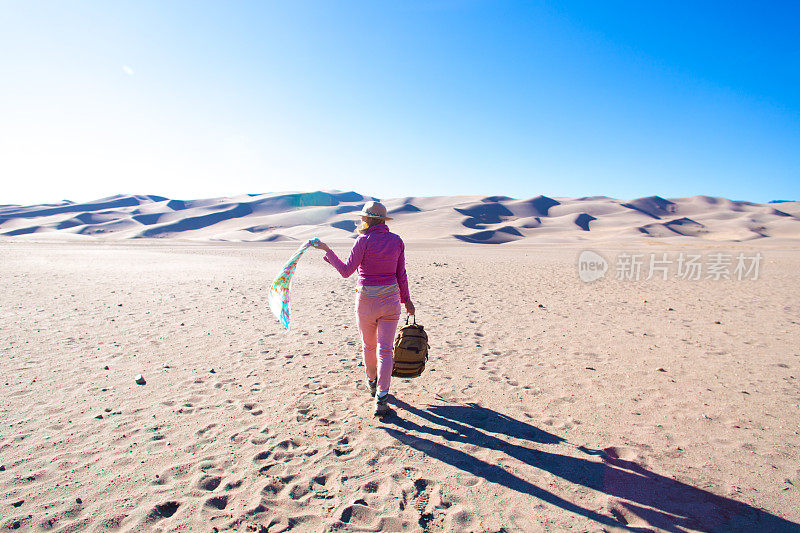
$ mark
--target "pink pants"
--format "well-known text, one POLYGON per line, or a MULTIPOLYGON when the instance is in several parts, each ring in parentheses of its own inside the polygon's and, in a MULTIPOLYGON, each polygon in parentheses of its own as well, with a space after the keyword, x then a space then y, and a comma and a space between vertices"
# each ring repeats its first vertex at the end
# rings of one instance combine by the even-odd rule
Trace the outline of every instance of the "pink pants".
POLYGON ((356 297, 355 311, 362 340, 363 350, 363 359, 368 379, 373 380, 377 377, 379 395, 389 391, 393 361, 392 357, 395 334, 401 311, 399 292, 394 292, 384 296, 368 297, 359 292, 356 297), (376 361, 376 346, 379 356, 376 361))

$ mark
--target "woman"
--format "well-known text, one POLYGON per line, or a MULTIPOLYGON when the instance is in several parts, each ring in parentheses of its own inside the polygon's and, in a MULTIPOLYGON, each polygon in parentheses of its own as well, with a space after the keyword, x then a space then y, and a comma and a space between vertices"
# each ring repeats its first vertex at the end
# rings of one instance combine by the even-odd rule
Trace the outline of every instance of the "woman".
POLYGON ((404 304, 408 314, 414 314, 415 308, 410 298, 404 261, 404 244, 401 238, 388 230, 385 221, 389 220, 385 206, 378 202, 367 202, 359 214, 362 221, 358 228, 359 235, 346 262, 342 262, 326 244, 318 240, 312 241, 313 246, 326 252, 324 259, 338 270, 345 279, 358 270, 358 279, 355 309, 363 347, 363 357, 370 393, 375 399, 375 415, 380 416, 390 412, 387 401, 393 363, 392 356, 395 333, 400 314, 400 303, 404 304), (379 356, 376 360, 376 343, 379 356))

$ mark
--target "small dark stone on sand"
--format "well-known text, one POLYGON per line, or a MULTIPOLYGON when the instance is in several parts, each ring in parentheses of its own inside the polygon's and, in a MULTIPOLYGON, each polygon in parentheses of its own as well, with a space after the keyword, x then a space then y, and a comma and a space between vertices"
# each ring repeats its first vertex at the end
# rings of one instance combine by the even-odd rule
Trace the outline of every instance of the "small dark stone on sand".
POLYGON ((656 371, 663 372, 667 372, 667 370, 662 367, 660 367, 656 369, 658 370, 656 371))
POLYGON ((719 324, 717 325, 721 324, 721 321, 715 321, 715 324, 719 324))
POLYGON ((5 465, 0 465, 0 471, 4 471, 6 470, 5 465))
POLYGON ((96 419, 100 419, 102 420, 104 418, 102 414, 100 414, 94 417, 96 419))
POLYGON ((76 503, 78 504, 82 504, 82 499, 80 498, 76 498, 76 503))
POLYGON ((104 370, 109 370, 109 366, 104 366, 104 370))
POLYGON ((146 384, 146 380, 144 378, 140 373, 139 375, 135 376, 135 382, 139 385, 144 385, 146 384))
POLYGON ((19 501, 12 503, 12 507, 20 507, 24 502, 24 500, 19 500, 19 501))
POLYGON ((674 311, 674 309, 670 307, 669 309, 668 307, 668 311, 674 311))
POLYGON ((212 373, 216 373, 215 369, 211 368, 209 372, 212 373))

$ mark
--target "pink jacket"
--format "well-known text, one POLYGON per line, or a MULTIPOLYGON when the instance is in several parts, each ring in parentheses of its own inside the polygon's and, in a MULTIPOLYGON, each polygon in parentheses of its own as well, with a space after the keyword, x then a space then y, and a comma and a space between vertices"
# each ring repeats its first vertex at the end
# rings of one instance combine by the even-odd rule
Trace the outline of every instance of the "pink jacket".
POLYGON ((390 232, 386 224, 377 224, 367 229, 366 233, 357 238, 347 260, 344 264, 332 250, 326 252, 324 259, 337 269, 340 274, 346 278, 358 269, 358 284, 362 286, 372 286, 397 284, 400 291, 400 299, 402 303, 410 302, 404 255, 404 243, 398 235, 390 232))

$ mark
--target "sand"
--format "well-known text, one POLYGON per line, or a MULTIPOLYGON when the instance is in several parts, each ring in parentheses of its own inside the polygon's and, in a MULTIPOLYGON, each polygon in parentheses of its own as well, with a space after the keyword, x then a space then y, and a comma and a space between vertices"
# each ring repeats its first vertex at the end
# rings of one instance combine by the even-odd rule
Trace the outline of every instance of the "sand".
MULTIPOLYGON (((407 256, 411 293, 431 340, 430 366, 418 380, 393 380, 393 417, 374 419, 359 360, 359 338, 353 320, 353 280, 342 280, 315 250, 303 257, 295 277, 293 331, 283 331, 267 309, 266 286, 297 243, 183 243, 143 240, 37 243, 21 238, 0 241, 0 348, 4 368, 0 401, 0 528, 28 531, 628 531, 800 531, 800 303, 800 246, 774 238, 735 243, 698 238, 685 242, 642 237, 589 243, 612 264, 605 278, 590 284, 579 281, 576 261, 586 242, 552 244, 521 241, 492 246, 458 241, 408 242, 407 256), (763 254, 757 280, 614 279, 614 260, 622 253, 690 253, 763 254)), ((343 256, 349 248, 347 240, 332 247, 343 256)))

